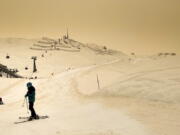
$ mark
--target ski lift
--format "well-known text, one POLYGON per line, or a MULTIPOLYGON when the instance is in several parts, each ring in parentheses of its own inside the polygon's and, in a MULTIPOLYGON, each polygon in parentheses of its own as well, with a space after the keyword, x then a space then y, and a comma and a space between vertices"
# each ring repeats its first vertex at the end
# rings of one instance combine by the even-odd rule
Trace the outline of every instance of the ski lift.
POLYGON ((7 59, 11 58, 10 57, 7 53, 6 58, 7 59))

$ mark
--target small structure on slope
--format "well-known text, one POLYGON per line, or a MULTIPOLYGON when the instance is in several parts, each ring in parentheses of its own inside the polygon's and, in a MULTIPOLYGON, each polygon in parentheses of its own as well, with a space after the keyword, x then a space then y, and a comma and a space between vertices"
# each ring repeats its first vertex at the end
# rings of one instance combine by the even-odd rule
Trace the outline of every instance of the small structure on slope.
POLYGON ((78 46, 72 44, 72 41, 74 40, 70 39, 68 28, 67 30, 67 33, 57 39, 47 38, 49 37, 44 37, 36 43, 32 45, 34 46, 30 47, 30 49, 40 51, 46 51, 47 54, 47 51, 59 51, 74 52, 78 52, 80 51, 80 47, 76 47, 78 46))
POLYGON ((0 105, 3 105, 4 104, 2 98, 0 96, 0 105))
POLYGON ((7 66, 6 66, 2 64, 0 64, 0 77, 6 76, 8 78, 22 78, 22 76, 15 74, 19 71, 16 69, 8 69, 7 66))

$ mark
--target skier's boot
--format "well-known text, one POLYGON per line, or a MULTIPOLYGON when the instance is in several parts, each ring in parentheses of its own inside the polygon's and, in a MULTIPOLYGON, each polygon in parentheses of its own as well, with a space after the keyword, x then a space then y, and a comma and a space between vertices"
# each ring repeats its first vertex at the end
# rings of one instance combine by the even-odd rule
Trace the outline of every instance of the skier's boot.
POLYGON ((35 118, 31 116, 30 116, 28 120, 29 121, 31 121, 35 118))
POLYGON ((39 119, 39 116, 37 115, 33 117, 35 118, 33 119, 39 119))

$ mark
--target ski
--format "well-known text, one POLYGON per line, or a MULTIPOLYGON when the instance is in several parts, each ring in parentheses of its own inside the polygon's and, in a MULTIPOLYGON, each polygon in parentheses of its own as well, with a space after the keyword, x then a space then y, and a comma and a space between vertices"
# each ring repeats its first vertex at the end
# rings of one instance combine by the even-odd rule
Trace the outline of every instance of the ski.
MULTIPOLYGON (((50 117, 48 115, 44 115, 40 116, 38 114, 39 118, 40 119, 44 119, 50 117)), ((29 119, 29 117, 27 116, 20 116, 19 119, 29 119)))
POLYGON ((23 119, 25 120, 21 121, 14 122, 14 124, 18 124, 23 123, 35 121, 37 120, 49 118, 49 116, 45 115, 47 116, 39 116, 39 119, 35 119, 29 120, 28 121, 29 117, 19 117, 19 119, 23 119))
POLYGON ((24 120, 22 121, 14 122, 14 124, 18 124, 28 122, 32 122, 34 120, 29 121, 31 120, 24 120))

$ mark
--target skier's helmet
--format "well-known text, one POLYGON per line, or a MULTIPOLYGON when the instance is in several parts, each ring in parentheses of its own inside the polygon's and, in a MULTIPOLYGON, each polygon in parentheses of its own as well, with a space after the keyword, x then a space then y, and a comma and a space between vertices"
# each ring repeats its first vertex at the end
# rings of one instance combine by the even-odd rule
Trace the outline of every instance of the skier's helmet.
POLYGON ((27 87, 31 87, 32 85, 31 81, 30 83, 29 81, 27 84, 27 87))

